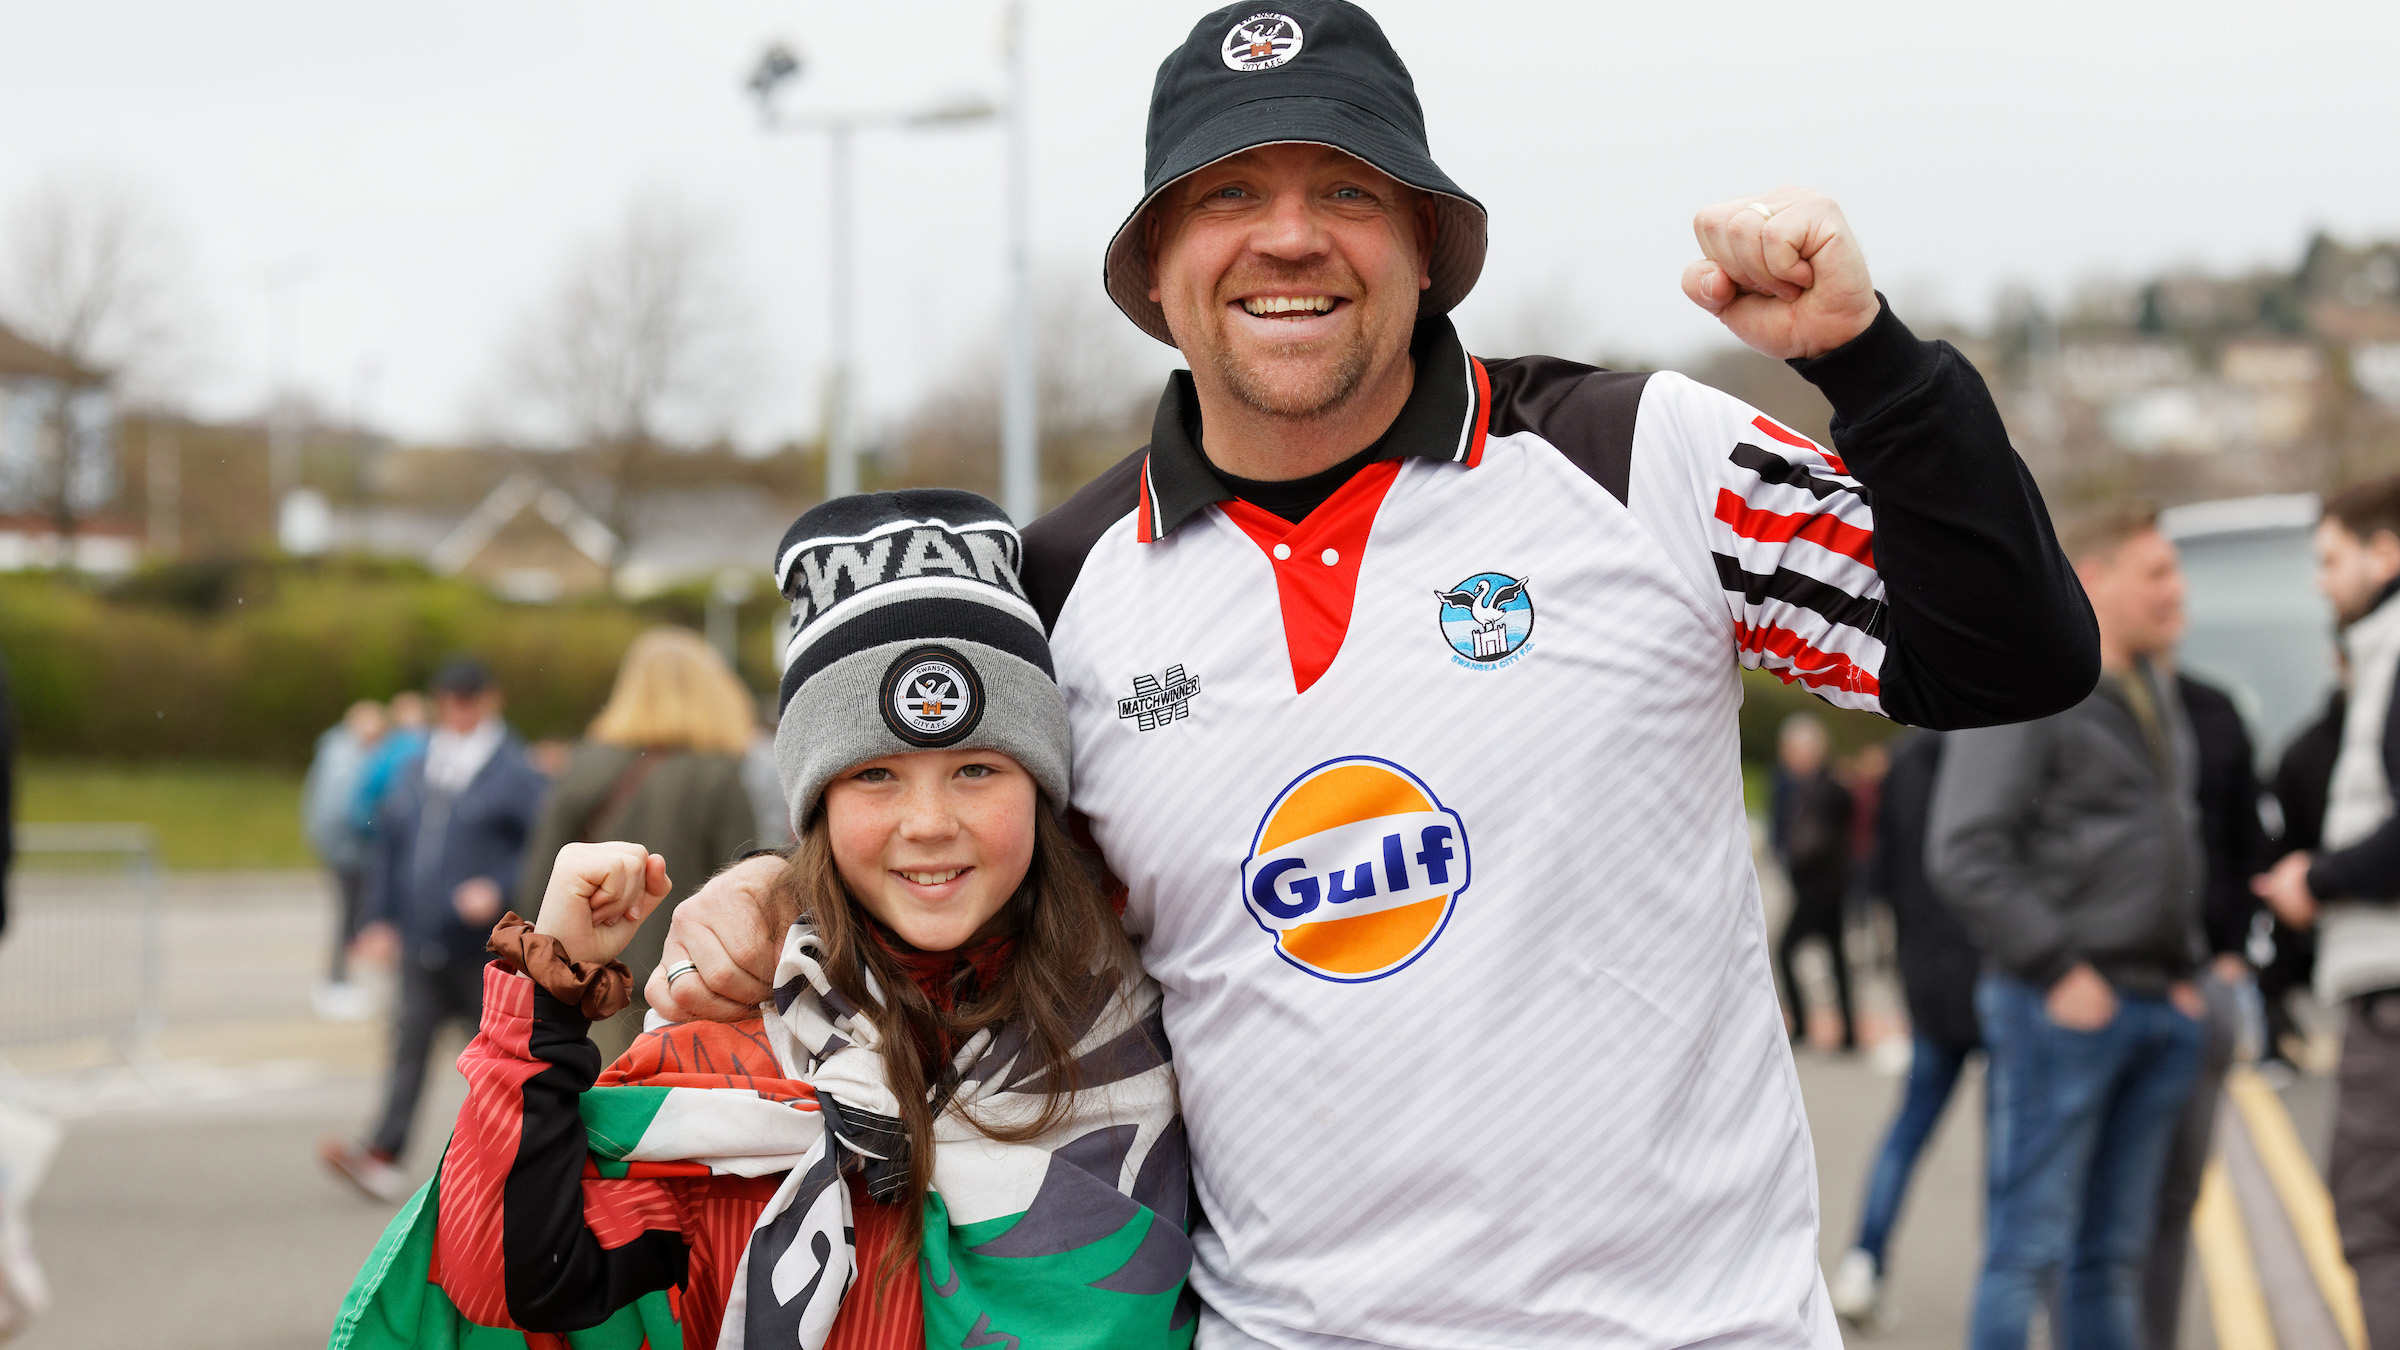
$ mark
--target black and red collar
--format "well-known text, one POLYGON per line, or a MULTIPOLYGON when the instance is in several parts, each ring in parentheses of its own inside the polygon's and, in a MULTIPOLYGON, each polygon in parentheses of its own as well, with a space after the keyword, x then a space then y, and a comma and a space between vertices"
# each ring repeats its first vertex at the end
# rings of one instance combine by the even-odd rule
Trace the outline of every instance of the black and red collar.
MULTIPOLYGON (((1474 466, 1480 462, 1489 422, 1490 384, 1482 364, 1467 355, 1448 316, 1436 315, 1420 320, 1410 346, 1417 370, 1410 395, 1367 462, 1420 458, 1474 466)), ((1171 375, 1158 407, 1137 491, 1137 539, 1145 544, 1166 537, 1196 513, 1234 497, 1207 462, 1194 436, 1201 420, 1191 373, 1180 369, 1171 375)))

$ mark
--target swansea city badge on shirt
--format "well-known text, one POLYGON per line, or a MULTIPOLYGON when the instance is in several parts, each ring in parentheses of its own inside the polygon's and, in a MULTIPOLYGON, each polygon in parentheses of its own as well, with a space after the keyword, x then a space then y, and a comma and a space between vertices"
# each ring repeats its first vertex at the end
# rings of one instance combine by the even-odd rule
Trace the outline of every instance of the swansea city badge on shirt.
POLYGON ((1276 12, 1263 12, 1249 16, 1235 24, 1225 39, 1222 49, 1224 64, 1234 71, 1253 72, 1280 67, 1296 57, 1303 47, 1303 35, 1299 23, 1289 15, 1276 12))
POLYGON ((1529 644, 1535 615, 1529 592, 1529 577, 1513 577, 1501 572, 1478 572, 1449 587, 1436 589, 1439 628, 1452 650, 1456 664, 1489 669, 1512 663, 1529 644))
POLYGON ((984 699, 979 676, 970 662, 947 647, 925 646, 905 651, 889 667, 882 683, 881 710, 888 727, 905 743, 936 749, 955 744, 973 731, 980 720, 984 699))

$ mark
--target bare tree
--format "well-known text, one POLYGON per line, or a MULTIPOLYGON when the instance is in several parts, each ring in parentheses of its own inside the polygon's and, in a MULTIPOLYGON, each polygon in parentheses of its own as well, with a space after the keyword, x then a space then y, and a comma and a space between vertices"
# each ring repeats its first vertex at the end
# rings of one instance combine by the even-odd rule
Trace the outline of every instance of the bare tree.
POLYGON ((74 364, 135 378, 151 375, 172 342, 167 228, 131 187, 113 179, 56 175, 41 182, 16 204, 9 222, 5 306, 12 327, 74 364))
POLYGON ((510 366, 515 387, 541 412, 551 433, 586 453, 601 478, 608 498, 603 515, 623 545, 628 539, 636 497, 656 476, 661 452, 703 441, 722 429, 735 398, 740 362, 740 324, 717 277, 713 231, 669 202, 649 198, 634 203, 613 235, 580 251, 556 288, 521 331, 510 366))
POLYGON ((10 212, 0 284, 0 318, 55 359, 41 432, 42 455, 31 481, 18 486, 39 502, 63 536, 114 494, 113 414, 109 391, 154 395, 173 339, 169 242, 162 222, 126 184, 106 178, 54 175, 33 188, 10 212))
MULTIPOLYGON (((1045 502, 1057 502, 1147 438, 1164 371, 1181 362, 1178 355, 1135 331, 1080 271, 1044 275, 1036 295, 1038 425, 1045 502)), ((900 484, 957 486, 992 494, 997 493, 1000 425, 1001 338, 994 334, 949 365, 958 374, 926 394, 898 427, 886 466, 887 476, 900 484)))

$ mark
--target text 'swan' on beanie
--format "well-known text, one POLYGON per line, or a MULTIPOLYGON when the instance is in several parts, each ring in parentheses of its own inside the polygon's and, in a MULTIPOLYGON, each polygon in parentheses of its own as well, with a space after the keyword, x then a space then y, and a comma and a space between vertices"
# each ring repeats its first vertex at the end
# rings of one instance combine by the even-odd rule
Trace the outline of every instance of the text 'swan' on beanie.
POLYGON ((915 489, 844 497, 814 507, 793 523, 778 549, 775 571, 795 621, 783 658, 775 757, 796 833, 805 827, 826 784, 844 769, 870 759, 931 749, 986 749, 1009 755, 1029 772, 1057 809, 1065 809, 1070 790, 1070 733, 1044 630, 1018 579, 1024 547, 1016 529, 999 506, 976 494, 948 489, 915 489))

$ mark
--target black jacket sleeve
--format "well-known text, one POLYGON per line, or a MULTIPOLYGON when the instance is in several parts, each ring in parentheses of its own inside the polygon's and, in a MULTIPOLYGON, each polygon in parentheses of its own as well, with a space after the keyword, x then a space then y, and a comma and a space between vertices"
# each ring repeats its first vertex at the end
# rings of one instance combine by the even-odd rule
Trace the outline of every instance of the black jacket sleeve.
POLYGON ((2346 693, 2336 687, 2318 718, 2289 742, 2278 763, 2270 788, 2279 808, 2282 828, 2272 842, 2274 853, 2319 850, 2331 776, 2346 719, 2346 693))
POLYGON ((511 1318, 528 1331, 562 1332, 592 1327, 644 1293, 685 1283, 689 1252, 679 1234, 652 1230, 619 1247, 604 1248, 584 1222, 582 1177, 588 1149, 578 1101, 601 1071, 599 1052, 588 1037, 588 1022, 575 1010, 537 988, 529 1047, 532 1056, 548 1066, 523 1083, 521 1131, 504 1187, 502 1236, 507 1304, 511 1318))
MULTIPOLYGON (((2344 848, 2319 855, 2307 874, 2310 890, 2318 899, 2381 898, 2400 896, 2400 813, 2394 814, 2365 837, 2344 848)), ((2393 714, 2400 709, 2400 682, 2395 682, 2391 710, 2387 710, 2380 753, 2387 781, 2400 785, 2400 717, 2393 714)))
POLYGON ((2240 713, 2230 696, 2208 684, 2185 676, 2178 679, 2179 691, 2197 743, 2199 764, 2198 798, 2206 868, 2202 923, 2211 955, 2242 954, 2259 901, 2249 888, 2250 879, 2268 866, 2271 851, 2259 813, 2260 788, 2256 776, 2254 747, 2240 713))
POLYGON ((2024 840, 2047 786, 2055 723, 2037 722, 1982 729, 1945 737, 1929 815, 1923 860, 1930 884, 1993 966, 2039 988, 2047 988, 2085 956, 2059 909, 2061 882, 2031 859, 2024 840))
POLYGON ((1902 723, 1945 730, 2031 720, 2072 707, 2092 691, 2099 673, 2098 633, 2088 603, 2056 540, 2039 489, 2013 448, 1983 379, 1952 345, 1918 340, 1886 304, 1867 331, 1832 353, 1790 363, 1832 403, 1834 445, 1873 500, 1875 561, 1885 586, 1889 626, 1880 678, 1882 709, 1902 723))

